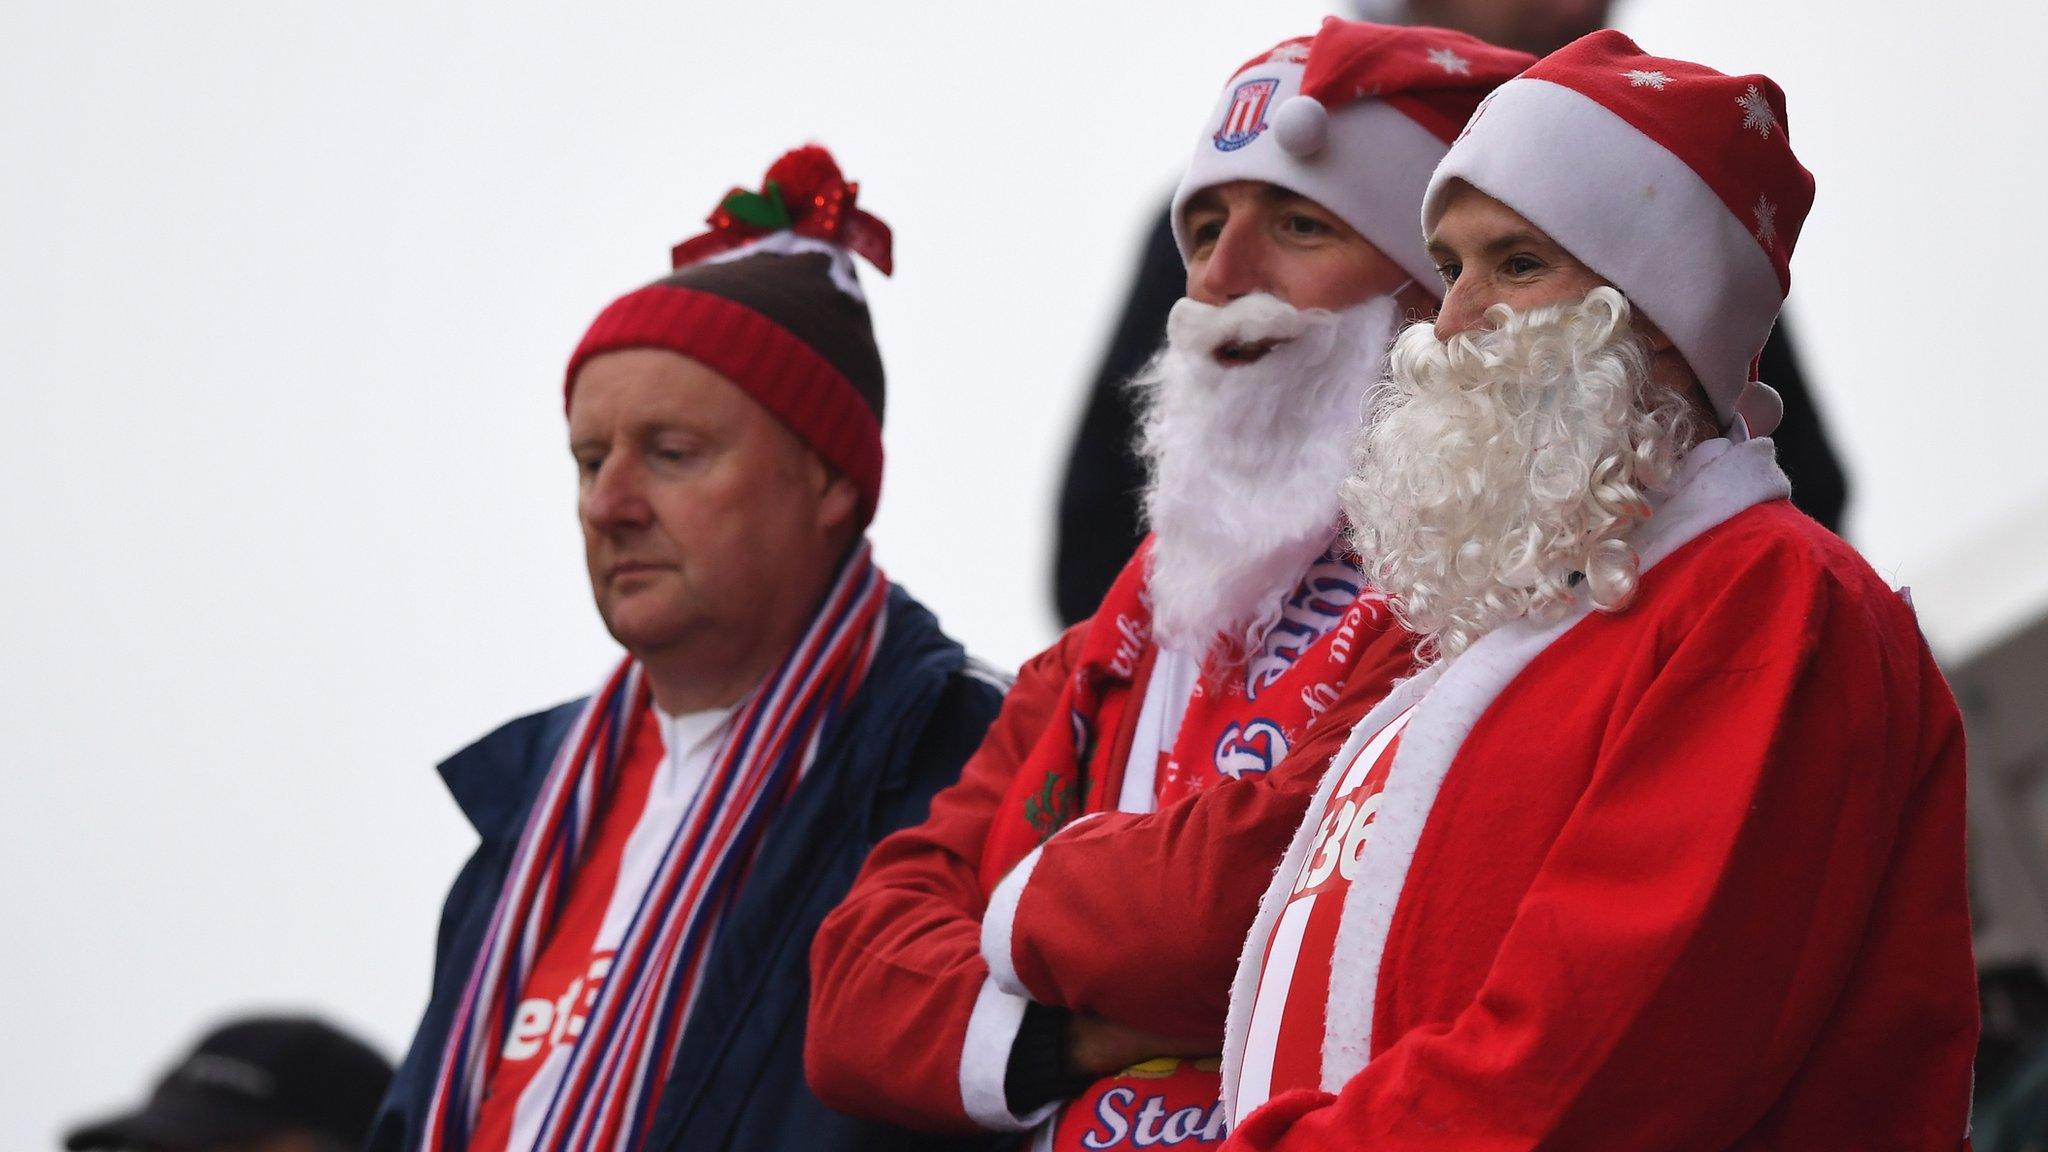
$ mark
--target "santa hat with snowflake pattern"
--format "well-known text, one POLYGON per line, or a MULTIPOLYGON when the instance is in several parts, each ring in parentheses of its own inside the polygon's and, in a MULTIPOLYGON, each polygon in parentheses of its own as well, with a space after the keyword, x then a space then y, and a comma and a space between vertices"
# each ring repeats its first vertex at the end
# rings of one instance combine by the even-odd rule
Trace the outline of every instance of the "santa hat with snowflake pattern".
POLYGON ((1779 423, 1784 406, 1774 390, 1754 379, 1754 365, 1790 287, 1789 258, 1814 196, 1814 180, 1791 152, 1781 89, 1763 75, 1728 76, 1700 65, 1647 55, 1625 35, 1611 30, 1591 34, 1553 53, 1483 102, 1431 179, 1423 213, 1424 230, 1434 230, 1453 181, 1462 180, 1521 214, 1621 292, 1671 339, 1699 380, 1725 427, 1732 431, 1739 415, 1749 435, 1766 435, 1779 423))
POLYGON ((1461 33, 1431 28, 1382 26, 1330 17, 1315 36, 1288 40, 1248 62, 1232 76, 1206 125, 1171 206, 1174 232, 1184 257, 1190 248, 1183 213, 1189 198, 1206 188, 1237 180, 1265 181, 1312 199, 1351 225, 1419 282, 1434 289, 1438 281, 1414 221, 1430 173, 1482 97, 1535 61, 1527 54, 1495 47, 1461 33))

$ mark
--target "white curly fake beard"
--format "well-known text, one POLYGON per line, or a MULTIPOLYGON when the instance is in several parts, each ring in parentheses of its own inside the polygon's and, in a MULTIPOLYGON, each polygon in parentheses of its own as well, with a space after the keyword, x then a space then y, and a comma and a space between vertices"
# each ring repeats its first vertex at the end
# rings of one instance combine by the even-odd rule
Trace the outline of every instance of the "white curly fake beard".
POLYGON ((1339 488, 1348 470, 1366 397, 1380 373, 1399 316, 1395 299, 1382 295, 1343 311, 1302 310, 1260 293, 1217 307, 1182 298, 1170 313, 1166 346, 1130 383, 1140 408, 1139 452, 1149 469, 1143 509, 1154 540, 1146 577, 1156 643, 1199 660, 1221 641, 1226 657, 1239 659, 1259 643, 1308 567, 1334 541, 1340 521, 1339 488))
POLYGON ((1409 326, 1393 344, 1387 381, 1373 394, 1371 421, 1342 494, 1355 545, 1404 624, 1420 637, 1423 661, 1454 658, 1487 632, 1518 618, 1557 619, 1576 601, 1580 585, 1597 610, 1620 611, 1634 597, 1641 566, 1628 536, 1651 512, 1650 495, 1669 484, 1700 423, 1684 395, 1651 383, 1648 350, 1630 326, 1630 306, 1618 291, 1603 286, 1578 302, 1516 314, 1502 305, 1487 312, 1491 327, 1439 342, 1429 324, 1409 326))

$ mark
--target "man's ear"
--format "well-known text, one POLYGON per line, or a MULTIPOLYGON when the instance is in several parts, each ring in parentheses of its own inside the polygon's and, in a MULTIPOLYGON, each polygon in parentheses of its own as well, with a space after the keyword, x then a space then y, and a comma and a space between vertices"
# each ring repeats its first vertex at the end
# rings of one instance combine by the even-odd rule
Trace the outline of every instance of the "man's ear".
POLYGON ((1637 331, 1647 343, 1653 355, 1672 351, 1675 346, 1668 336, 1652 321, 1645 315, 1638 311, 1634 318, 1634 325, 1637 331))
POLYGON ((817 514, 817 528, 829 533, 841 530, 852 524, 858 513, 860 494, 856 485, 839 471, 819 462, 818 466, 822 482, 817 514))

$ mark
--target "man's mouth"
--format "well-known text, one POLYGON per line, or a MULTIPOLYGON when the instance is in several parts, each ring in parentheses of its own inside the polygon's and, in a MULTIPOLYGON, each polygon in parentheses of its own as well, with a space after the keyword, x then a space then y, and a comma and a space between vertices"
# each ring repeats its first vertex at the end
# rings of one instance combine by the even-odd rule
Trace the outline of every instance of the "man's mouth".
POLYGON ((663 570, 669 566, 649 561, 628 560, 618 562, 612 565, 609 571, 609 578, 616 579, 643 575, 663 570))
POLYGON ((1217 362, 1225 366, 1239 366, 1254 363, 1261 359, 1274 348, 1285 342, 1277 338, 1252 341, 1232 341, 1217 346, 1212 355, 1217 362))

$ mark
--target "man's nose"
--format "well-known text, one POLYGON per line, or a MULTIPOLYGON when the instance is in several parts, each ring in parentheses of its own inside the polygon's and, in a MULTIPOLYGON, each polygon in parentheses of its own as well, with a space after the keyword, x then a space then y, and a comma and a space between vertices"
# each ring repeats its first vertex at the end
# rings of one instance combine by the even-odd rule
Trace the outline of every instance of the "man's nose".
POLYGON ((1447 291, 1434 323, 1434 333, 1440 342, 1482 326, 1486 310, 1495 301, 1475 282, 1460 280, 1452 285, 1447 291))
POLYGON ((614 453, 607 456, 582 492, 579 504, 583 519, 593 527, 607 530, 644 524, 650 515, 641 479, 641 469, 628 453, 614 453))
POLYGON ((1275 287, 1271 282, 1271 242, 1255 219, 1241 217, 1226 221, 1210 253, 1200 278, 1201 298, 1210 303, 1222 304, 1256 293, 1273 291, 1275 287))

